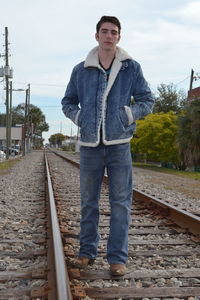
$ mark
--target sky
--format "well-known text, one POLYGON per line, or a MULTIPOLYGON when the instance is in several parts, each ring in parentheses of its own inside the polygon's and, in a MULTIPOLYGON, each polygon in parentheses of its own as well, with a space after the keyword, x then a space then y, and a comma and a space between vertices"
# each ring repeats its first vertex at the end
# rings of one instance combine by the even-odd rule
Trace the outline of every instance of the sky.
MULTIPOLYGON (((80 62, 84 60, 90 50, 97 45, 95 38, 95 32, 96 24, 103 15, 110 15, 119 18, 122 28, 119 46, 125 49, 134 59, 140 63, 145 77, 154 93, 157 94, 157 88, 161 83, 168 84, 173 83, 178 90, 182 89, 187 93, 190 83, 191 68, 199 79, 193 82, 193 88, 200 86, 200 43, 200 1, 194 0, 100 0, 55 0, 14 0, 0 0, 0 55, 5 54, 5 27, 8 27, 9 51, 9 65, 13 70, 13 89, 26 89, 30 83, 31 95, 31 104, 35 105, 41 109, 50 128, 48 132, 42 133, 46 143, 52 134, 59 133, 66 135, 77 135, 77 127, 63 115, 61 104, 73 67, 80 62)), ((5 112, 5 82, 0 77, 0 113, 5 112)), ((13 91, 13 107, 25 101, 25 92, 13 91)), ((5 65, 4 57, 0 56, 0 67, 5 65)))

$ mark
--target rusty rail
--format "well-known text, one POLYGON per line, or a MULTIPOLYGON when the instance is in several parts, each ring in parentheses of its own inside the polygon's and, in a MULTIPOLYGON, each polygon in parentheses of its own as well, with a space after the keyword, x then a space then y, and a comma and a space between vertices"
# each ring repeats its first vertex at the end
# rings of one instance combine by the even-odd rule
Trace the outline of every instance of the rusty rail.
POLYGON ((182 227, 187 229, 190 232, 194 234, 200 234, 200 217, 194 215, 188 212, 178 208, 170 204, 156 198, 152 197, 145 193, 141 192, 134 188, 133 193, 133 197, 138 200, 142 200, 148 204, 152 204, 162 208, 166 210, 167 216, 172 220, 178 225, 182 227))
POLYGON ((49 199, 50 203, 51 217, 52 232, 54 249, 55 267, 56 275, 57 297, 58 300, 73 300, 69 284, 69 279, 67 271, 65 265, 65 259, 63 249, 62 241, 60 232, 58 219, 57 214, 54 197, 53 191, 50 174, 46 154, 45 155, 46 171, 47 175, 48 187, 49 199))
MULTIPOLYGON (((199 270, 194 261, 194 266, 189 264, 190 268, 182 269, 181 257, 185 260, 185 256, 199 255, 199 247, 196 246, 200 239, 192 235, 188 234, 187 230, 180 228, 173 223, 181 224, 184 227, 189 229, 188 231, 199 233, 199 218, 187 212, 139 191, 133 189, 133 195, 134 203, 132 213, 135 219, 130 230, 130 245, 133 247, 129 254, 132 258, 140 257, 142 270, 135 270, 135 265, 133 262, 133 268, 129 267, 129 271, 122 280, 128 280, 130 286, 124 286, 119 284, 119 286, 106 285, 107 280, 115 280, 108 271, 100 266, 96 269, 76 270, 70 260, 76 255, 76 244, 78 241, 78 236, 77 227, 80 215, 77 207, 79 200, 79 193, 76 188, 78 173, 76 172, 76 176, 72 176, 73 180, 68 182, 68 187, 62 191, 63 195, 67 192, 72 210, 69 210, 65 200, 61 197, 58 210, 62 211, 61 218, 63 240, 65 243, 65 252, 69 275, 70 275, 72 292, 74 299, 81 299, 87 297, 95 299, 115 299, 119 298, 128 299, 132 298, 134 294, 134 299, 141 299, 145 297, 180 297, 184 298, 199 295, 200 289, 192 280, 199 277, 199 270), (171 281, 173 277, 177 278, 180 282, 180 286, 168 286, 167 281, 171 281), (170 269, 163 268, 171 258, 176 262, 170 269), (100 287, 92 286, 95 280, 101 280, 106 282, 100 287), (136 280, 141 280, 141 287, 131 283, 132 279, 136 280), (158 265, 162 268, 151 268, 153 257, 157 257, 153 265, 158 265), (157 285, 157 281, 164 278, 164 286, 157 285), (139 239, 131 239, 134 235, 141 235, 139 239), (151 282, 145 286, 145 278, 151 282), (144 269, 145 260, 147 260, 147 268, 144 269), (184 249, 189 245, 188 252, 184 249), (174 222, 168 219, 174 217, 174 222), (137 252, 136 244, 140 246, 137 252), (174 233, 176 237, 170 238, 174 233), (149 264, 147 257, 151 258, 149 264), (71 223, 72 215, 74 221, 71 223), (68 247, 73 244, 73 248, 68 247), (168 245, 166 250, 164 245, 168 245), (73 282, 74 278, 78 282, 73 282), (87 285, 83 282, 87 281, 87 285), (191 222, 194 222, 191 227, 191 222)), ((101 206, 104 221, 101 228, 102 232, 107 233, 107 227, 109 223, 109 212, 106 205, 101 206)), ((106 237, 102 237, 102 247, 99 252, 101 257, 105 257, 105 251, 106 237)), ((62 154, 60 156, 77 167, 80 167, 76 157, 73 162, 62 154)), ((102 196, 108 198, 107 189, 104 185, 102 196)), ((55 191, 59 193, 59 187, 55 186, 55 191)), ((73 169, 68 165, 70 175, 73 169)), ((106 182, 108 178, 104 177, 104 181, 106 182)), ((65 167, 61 172, 65 172, 65 167)), ((61 169, 63 164, 61 161, 61 169)))
MULTIPOLYGON (((190 232, 194 234, 199 235, 200 233, 200 217, 194 215, 188 212, 178 208, 170 204, 156 198, 152 197, 151 196, 136 189, 133 189, 133 198, 139 200, 146 202, 147 205, 153 205, 159 208, 161 208, 165 210, 165 214, 178 225, 182 227, 187 229, 190 232)), ((79 167, 79 163, 75 161, 73 161, 61 154, 55 151, 51 151, 53 152, 64 159, 71 163, 77 167, 79 167)), ((105 174, 104 178, 104 182, 107 183, 108 182, 107 177, 105 174)))

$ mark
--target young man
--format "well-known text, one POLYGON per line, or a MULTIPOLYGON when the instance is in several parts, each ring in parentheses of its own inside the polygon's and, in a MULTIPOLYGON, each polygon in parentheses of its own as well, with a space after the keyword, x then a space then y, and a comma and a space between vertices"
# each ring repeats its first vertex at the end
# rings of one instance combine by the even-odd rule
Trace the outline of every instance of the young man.
POLYGON ((98 200, 99 201, 101 185, 105 169, 107 170, 109 185, 109 199, 111 210, 110 229, 107 247, 107 257, 111 274, 121 276, 126 273, 126 263, 128 255, 128 230, 132 199, 132 163, 129 143, 135 129, 135 121, 150 113, 154 100, 150 90, 143 76, 140 65, 128 54, 121 48, 117 46, 120 39, 121 24, 116 17, 102 16, 96 27, 96 39, 99 45, 91 50, 86 59, 74 68, 62 102, 63 113, 80 127, 80 180, 81 202, 81 217, 80 246, 79 257, 74 261, 77 267, 84 268, 93 262, 96 256, 99 238, 98 230, 99 212, 98 200))

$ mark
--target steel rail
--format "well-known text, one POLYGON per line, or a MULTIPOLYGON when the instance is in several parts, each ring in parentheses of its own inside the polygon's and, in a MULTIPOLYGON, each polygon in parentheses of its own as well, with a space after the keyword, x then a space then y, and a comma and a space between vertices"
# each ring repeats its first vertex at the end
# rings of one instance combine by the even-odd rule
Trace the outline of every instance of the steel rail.
POLYGON ((188 212, 182 209, 178 208, 171 204, 167 203, 164 201, 153 197, 134 188, 133 193, 133 197, 137 200, 141 200, 147 203, 152 203, 152 204, 165 209, 166 211, 167 216, 171 219, 178 225, 182 227, 187 229, 190 232, 194 234, 200 234, 200 217, 199 217, 188 212))
POLYGON ((51 214, 51 219, 52 231, 54 250, 55 264, 56 276, 57 294, 58 300, 73 300, 69 284, 69 278, 65 265, 65 259, 62 242, 57 214, 54 196, 52 184, 49 169, 46 153, 45 154, 45 159, 47 176, 48 186, 49 198, 51 214))
MULTIPOLYGON (((159 208, 161 208, 165 210, 165 215, 169 217, 172 220, 178 225, 182 227, 187 229, 190 232, 196 235, 200 235, 200 217, 197 216, 186 211, 182 209, 180 209, 170 204, 151 196, 136 189, 133 189, 133 199, 140 200, 146 202, 148 205, 151 204, 159 208)), ((71 163, 77 167, 79 167, 79 163, 75 161, 71 160, 63 155, 55 151, 49 150, 51 151, 57 155, 61 157, 71 163)), ((104 179, 103 179, 105 183, 108 183, 108 179, 106 175, 105 174, 104 179)))

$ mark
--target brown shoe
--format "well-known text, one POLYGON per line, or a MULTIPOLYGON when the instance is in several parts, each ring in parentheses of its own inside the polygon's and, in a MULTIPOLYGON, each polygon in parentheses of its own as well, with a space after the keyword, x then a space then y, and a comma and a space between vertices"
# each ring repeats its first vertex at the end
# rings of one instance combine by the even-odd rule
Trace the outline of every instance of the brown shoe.
POLYGON ((73 261, 73 266, 77 268, 83 269, 87 267, 88 265, 92 265, 94 263, 95 259, 93 259, 86 257, 81 257, 81 256, 77 258, 73 261))
POLYGON ((110 264, 110 271, 111 275, 116 276, 124 276, 126 274, 127 270, 125 265, 123 264, 118 264, 112 263, 114 264, 110 264))

